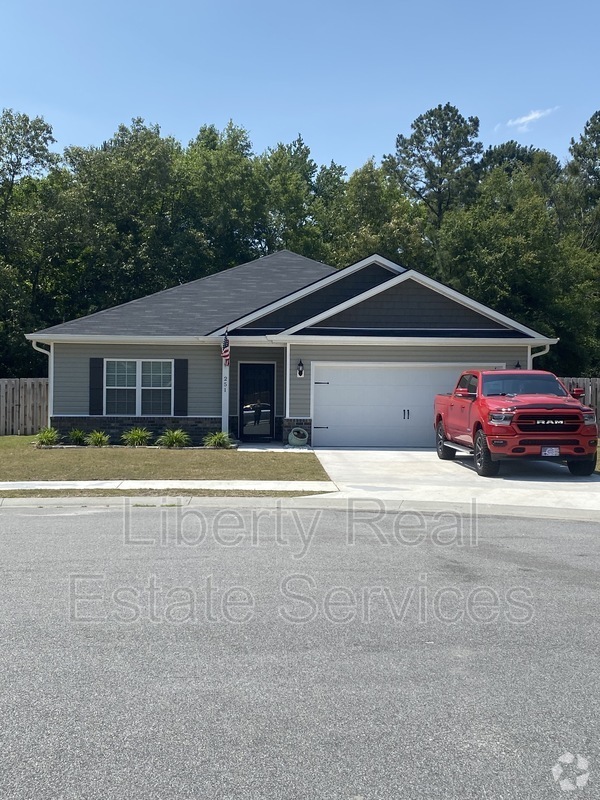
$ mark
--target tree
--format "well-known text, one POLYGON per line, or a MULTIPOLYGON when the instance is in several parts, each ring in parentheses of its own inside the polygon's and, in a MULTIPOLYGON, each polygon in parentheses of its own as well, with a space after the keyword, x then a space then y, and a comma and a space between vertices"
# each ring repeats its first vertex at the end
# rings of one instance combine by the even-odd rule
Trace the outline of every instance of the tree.
POLYGON ((177 282, 182 266, 172 255, 178 222, 175 213, 177 194, 180 188, 176 179, 176 166, 181 154, 181 146, 172 139, 162 137, 158 126, 145 124, 142 119, 134 119, 130 126, 120 125, 114 136, 99 147, 70 147, 65 152, 65 159, 73 179, 68 191, 68 204, 73 226, 70 234, 79 237, 79 247, 71 267, 73 286, 80 303, 79 313, 87 313, 165 288, 177 282))
POLYGON ((50 146, 56 141, 53 136, 51 126, 40 117, 31 118, 27 115, 4 108, 0 119, 0 250, 6 258, 9 251, 9 234, 7 229, 9 210, 17 186, 20 180, 27 176, 32 177, 43 173, 57 162, 58 156, 50 151, 50 146))
POLYGON ((285 247, 308 257, 320 258, 323 252, 319 230, 314 214, 315 192, 315 180, 318 169, 316 162, 311 158, 310 151, 300 135, 290 144, 279 143, 275 148, 269 148, 260 158, 258 164, 259 174, 266 191, 266 205, 262 233, 264 252, 269 253, 285 247))
POLYGON ((448 103, 444 106, 440 105, 420 116, 411 124, 412 133, 409 137, 399 134, 396 141, 396 154, 384 156, 384 164, 389 173, 395 176, 409 196, 423 203, 429 211, 436 228, 440 229, 445 212, 465 202, 473 193, 476 181, 475 166, 483 145, 477 141, 479 130, 479 121, 477 117, 464 118, 456 108, 448 103))
POLYGON ((590 202, 597 203, 600 198, 600 111, 596 111, 585 125, 583 133, 577 142, 571 138, 570 152, 573 158, 574 165, 582 180, 588 189, 590 202))
POLYGON ((440 260, 443 266, 443 279, 456 289, 546 335, 558 336, 562 341, 545 362, 564 374, 582 374, 598 361, 597 323, 598 301, 591 290, 598 275, 593 263, 574 242, 560 237, 553 210, 525 167, 515 170, 511 176, 499 166, 482 181, 477 201, 469 208, 453 210, 445 216, 440 236, 440 260))
POLYGON ((222 133, 212 126, 203 126, 195 140, 191 142, 184 154, 181 164, 180 179, 181 187, 179 212, 190 236, 189 243, 196 247, 197 255, 194 273, 196 277, 250 260, 260 254, 262 243, 261 221, 264 216, 266 189, 261 183, 258 166, 247 131, 230 122, 222 133))
POLYGON ((341 266, 358 261, 372 254, 377 253, 407 267, 428 271, 430 258, 429 245, 425 236, 426 214, 423 205, 413 203, 405 196, 397 181, 390 178, 382 167, 377 167, 372 158, 350 176, 338 205, 336 218, 331 220, 333 235, 329 259, 331 263, 341 266))
POLYGON ((565 170, 566 179, 565 184, 563 212, 570 228, 578 232, 582 246, 597 253, 600 249, 600 111, 596 111, 586 124, 578 142, 571 138, 570 152, 572 157, 565 170))
POLYGON ((479 169, 482 179, 497 167, 502 168, 509 176, 523 167, 527 167, 530 179, 538 184, 541 192, 551 198, 562 173, 560 162, 554 155, 545 150, 529 146, 522 145, 513 140, 504 143, 489 147, 484 153, 479 165, 479 169))
POLYGON ((31 284, 27 274, 33 241, 36 237, 36 230, 26 223, 29 211, 35 200, 38 177, 54 166, 59 157, 50 151, 50 146, 55 142, 51 127, 40 117, 32 118, 9 109, 4 109, 0 117, 0 375, 18 375, 23 365, 28 365, 35 371, 40 370, 40 360, 23 337, 24 330, 33 327, 35 316, 32 312, 31 284))

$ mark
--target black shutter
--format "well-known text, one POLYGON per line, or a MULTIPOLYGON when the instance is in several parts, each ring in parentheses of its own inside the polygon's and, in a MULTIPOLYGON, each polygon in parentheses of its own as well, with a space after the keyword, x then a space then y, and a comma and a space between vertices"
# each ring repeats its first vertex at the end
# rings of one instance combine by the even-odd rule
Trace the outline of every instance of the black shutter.
POLYGON ((174 359, 174 416, 187 416, 188 412, 188 359, 174 359))
POLYGON ((103 416, 104 407, 104 388, 103 384, 104 370, 104 360, 101 358, 89 358, 89 412, 90 416, 103 416))

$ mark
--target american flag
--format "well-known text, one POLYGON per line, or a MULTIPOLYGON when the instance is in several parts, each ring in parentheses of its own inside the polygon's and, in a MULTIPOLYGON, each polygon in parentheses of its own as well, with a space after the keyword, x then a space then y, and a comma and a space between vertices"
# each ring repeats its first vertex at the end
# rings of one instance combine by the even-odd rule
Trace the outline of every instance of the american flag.
POLYGON ((224 360, 224 365, 229 367, 230 363, 230 344, 227 329, 224 334, 221 351, 221 355, 224 360))

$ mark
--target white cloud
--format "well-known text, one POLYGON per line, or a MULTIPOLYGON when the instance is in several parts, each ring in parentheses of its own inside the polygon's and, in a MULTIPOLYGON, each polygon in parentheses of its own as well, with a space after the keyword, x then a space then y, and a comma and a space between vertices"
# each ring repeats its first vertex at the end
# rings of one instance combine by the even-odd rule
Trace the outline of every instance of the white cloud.
POLYGON ((530 124, 557 111, 560 106, 556 106, 552 108, 541 110, 532 110, 528 114, 518 118, 510 120, 506 123, 508 127, 516 127, 519 132, 526 132, 530 130, 530 124))

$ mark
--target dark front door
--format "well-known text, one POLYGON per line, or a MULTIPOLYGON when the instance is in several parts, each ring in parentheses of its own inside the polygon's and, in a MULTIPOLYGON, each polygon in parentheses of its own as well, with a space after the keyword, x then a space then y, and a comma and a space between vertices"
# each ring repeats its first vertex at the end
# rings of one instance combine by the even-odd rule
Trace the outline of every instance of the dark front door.
POLYGON ((240 410, 239 414, 240 438, 247 441, 256 440, 269 440, 274 438, 274 364, 240 363, 240 410))

